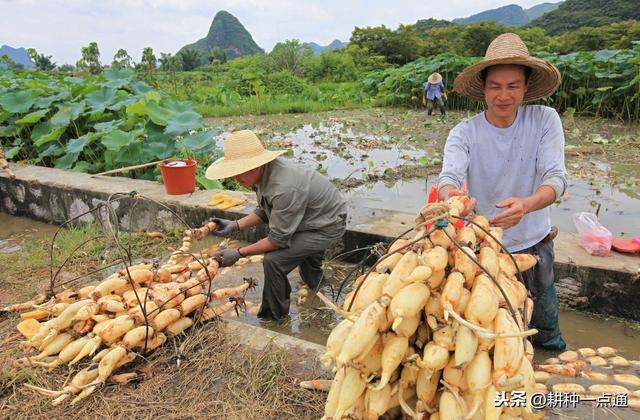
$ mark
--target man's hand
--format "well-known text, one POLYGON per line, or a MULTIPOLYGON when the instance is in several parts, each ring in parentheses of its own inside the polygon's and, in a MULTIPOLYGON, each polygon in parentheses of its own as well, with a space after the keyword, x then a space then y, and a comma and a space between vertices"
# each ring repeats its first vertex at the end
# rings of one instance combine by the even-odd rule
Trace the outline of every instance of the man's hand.
POLYGON ((443 92, 443 98, 446 102, 448 99, 448 97, 446 92, 443 92))
POLYGON ((240 230, 238 222, 234 220, 230 220, 218 218, 212 218, 208 220, 217 224, 217 229, 211 233, 216 236, 226 237, 240 230))
POLYGON ((228 267, 234 265, 241 257, 241 256, 237 248, 228 248, 218 252, 213 255, 213 258, 219 263, 221 267, 228 267))
POLYGON ((496 204, 496 207, 501 208, 507 208, 505 210, 494 217, 490 220, 491 225, 505 229, 507 229, 519 223, 524 216, 528 212, 525 198, 519 197, 510 197, 496 204))
POLYGON ((422 100, 423 107, 424 106, 426 106, 427 102, 426 104, 426 99, 423 95, 422 100))

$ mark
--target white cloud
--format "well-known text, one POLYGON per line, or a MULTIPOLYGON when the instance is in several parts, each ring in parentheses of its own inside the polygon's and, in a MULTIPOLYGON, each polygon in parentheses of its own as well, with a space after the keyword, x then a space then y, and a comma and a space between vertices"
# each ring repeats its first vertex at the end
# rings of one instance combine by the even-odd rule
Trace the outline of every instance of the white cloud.
MULTIPOLYGON (((401 23, 409 24, 424 18, 450 19, 468 16, 481 11, 515 3, 507 0, 452 0, 444 2, 409 0, 392 1, 384 0, 228 0, 224 1, 210 0, 100 0, 0 0, 0 42, 15 47, 34 47, 40 52, 51 55, 57 64, 74 63, 80 58, 80 48, 92 41, 98 42, 103 63, 108 63, 119 48, 125 48, 135 60, 139 61, 142 49, 150 45, 157 52, 175 52, 181 47, 206 35, 214 15, 220 10, 226 10, 238 18, 261 47, 268 51, 279 41, 292 38, 326 44, 337 38, 347 42, 354 27, 385 25, 394 29, 401 23)), ((538 4, 545 0, 522 0, 514 2, 526 8, 538 4)))

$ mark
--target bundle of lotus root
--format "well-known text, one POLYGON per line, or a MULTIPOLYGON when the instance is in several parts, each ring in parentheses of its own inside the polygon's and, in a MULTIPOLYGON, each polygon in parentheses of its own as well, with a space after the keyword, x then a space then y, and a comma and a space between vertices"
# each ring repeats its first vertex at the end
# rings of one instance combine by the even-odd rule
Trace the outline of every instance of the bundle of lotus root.
POLYGON ((61 390, 50 390, 30 385, 27 387, 54 398, 54 405, 73 397, 72 404, 89 395, 108 381, 120 383, 138 378, 134 371, 117 375, 116 370, 128 364, 138 356, 146 354, 161 346, 170 338, 180 334, 197 322, 209 320, 245 303, 241 296, 257 283, 254 278, 248 278, 239 286, 214 290, 211 286, 219 266, 216 260, 205 256, 197 259, 189 253, 192 239, 201 239, 217 226, 210 222, 200 229, 186 230, 181 247, 163 265, 142 263, 126 267, 98 284, 60 292, 45 303, 42 297, 20 304, 7 307, 1 311, 28 311, 21 314, 22 321, 16 328, 26 339, 20 346, 32 354, 17 360, 19 364, 35 365, 51 369, 64 365, 72 366, 92 357, 92 363, 77 373, 68 385, 61 390))
MULTIPOLYGON (((355 281, 356 288, 347 295, 342 308, 334 307, 344 318, 333 330, 328 338, 323 361, 327 367, 334 366, 335 375, 328 394, 324 419, 340 419, 345 417, 374 419, 386 413, 393 414, 401 410, 413 419, 433 415, 441 419, 498 419, 504 408, 495 405, 496 392, 524 391, 530 397, 537 387, 532 366, 533 348, 525 338, 536 333, 535 329, 527 330, 525 319, 532 314, 533 305, 525 287, 516 277, 517 273, 532 268, 538 261, 530 254, 506 254, 500 244, 502 229, 491 227, 484 216, 475 216, 468 225, 456 230, 454 225, 468 197, 455 197, 444 203, 431 205, 421 211, 417 221, 417 234, 413 240, 397 239, 370 272, 355 281)), ((509 408, 509 415, 530 418, 542 415, 526 407, 509 408)))

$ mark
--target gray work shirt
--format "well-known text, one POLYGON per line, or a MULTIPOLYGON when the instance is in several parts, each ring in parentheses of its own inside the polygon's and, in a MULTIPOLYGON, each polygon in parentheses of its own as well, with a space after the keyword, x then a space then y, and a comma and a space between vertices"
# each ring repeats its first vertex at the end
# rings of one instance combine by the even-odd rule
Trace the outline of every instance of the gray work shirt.
POLYGON ((258 206, 253 212, 269 225, 268 239, 274 244, 281 248, 289 248, 293 233, 305 231, 318 230, 339 234, 343 231, 346 218, 346 204, 339 191, 330 182, 326 177, 313 170, 289 161, 285 158, 279 157, 266 165, 261 180, 253 187, 257 194, 258 206))
MULTIPOLYGON (((567 176, 564 161, 564 131, 558 114, 553 108, 537 105, 527 105, 519 108, 514 123, 509 128, 498 128, 488 122, 483 112, 468 120, 461 122, 451 130, 445 145, 443 165, 438 184, 439 188, 450 184, 459 189, 466 178, 468 185, 469 196, 477 198, 476 211, 490 219, 506 209, 496 207, 497 203, 509 197, 524 197, 532 195, 542 184, 554 189, 557 199, 564 193, 567 183, 567 176)), ((509 251, 514 252, 528 248, 540 242, 550 231, 550 212, 548 207, 525 215, 519 223, 504 232, 503 243, 509 251)))

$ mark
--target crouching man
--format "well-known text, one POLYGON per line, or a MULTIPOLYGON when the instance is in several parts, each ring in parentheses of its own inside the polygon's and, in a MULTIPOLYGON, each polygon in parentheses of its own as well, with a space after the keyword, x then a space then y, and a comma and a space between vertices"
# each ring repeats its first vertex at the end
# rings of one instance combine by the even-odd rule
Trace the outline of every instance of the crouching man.
POLYGON ((346 204, 339 192, 327 178, 312 169, 300 166, 280 156, 286 151, 267 151, 254 133, 248 129, 229 134, 224 144, 224 156, 212 164, 206 171, 206 178, 214 179, 234 178, 246 188, 251 188, 256 192, 258 206, 253 213, 238 220, 212 219, 219 226, 213 234, 219 236, 228 236, 241 230, 268 223, 269 232, 267 237, 247 246, 222 250, 213 256, 221 262, 221 266, 231 266, 240 258, 264 253, 264 282, 263 297, 258 316, 264 318, 280 319, 289 314, 291 287, 287 276, 297 266, 304 282, 313 290, 319 285, 323 278, 322 264, 324 253, 331 243, 343 236, 346 224, 346 204))

